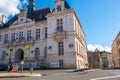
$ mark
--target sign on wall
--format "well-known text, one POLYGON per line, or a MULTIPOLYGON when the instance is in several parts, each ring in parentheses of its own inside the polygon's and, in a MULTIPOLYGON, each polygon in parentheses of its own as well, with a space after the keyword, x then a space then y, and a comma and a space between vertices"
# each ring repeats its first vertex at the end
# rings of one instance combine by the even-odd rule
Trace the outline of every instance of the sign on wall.
POLYGON ((69 48, 73 48, 74 47, 73 44, 69 44, 69 48))
POLYGON ((12 57, 13 51, 13 47, 9 47, 9 59, 13 58, 12 57))
POLYGON ((51 50, 52 50, 52 46, 48 46, 48 49, 51 50))
POLYGON ((26 57, 29 57, 30 53, 30 45, 28 44, 25 45, 26 51, 26 57))

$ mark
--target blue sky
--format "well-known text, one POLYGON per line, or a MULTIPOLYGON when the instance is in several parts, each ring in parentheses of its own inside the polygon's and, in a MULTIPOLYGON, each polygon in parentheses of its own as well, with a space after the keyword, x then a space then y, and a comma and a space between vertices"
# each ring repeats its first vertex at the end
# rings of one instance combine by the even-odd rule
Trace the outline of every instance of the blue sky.
MULTIPOLYGON (((93 48, 96 45, 104 47, 102 48, 109 47, 109 49, 113 41, 117 35, 120 30, 120 0, 67 0, 67 1, 71 7, 71 8, 75 9, 76 12, 81 23, 84 30, 86 34, 87 39, 87 43, 88 45, 92 45, 93 48)), ((42 8, 48 6, 51 8, 51 11, 54 7, 54 1, 56 0, 36 0, 36 9, 42 8)), ((27 4, 28 4, 26 0, 20 0, 24 6, 25 8, 27 4)), ((20 3, 18 1, 19 5, 19 9, 20 7, 20 3)), ((8 0, 7 0, 8 2, 10 1, 8 0)), ((10 0, 13 1, 15 0, 10 0)), ((17 7, 18 9, 18 6, 17 7)))
MULTIPOLYGON (((120 30, 120 0, 76 0, 78 1, 74 0, 67 0, 69 4, 72 7, 70 8, 74 8, 78 16, 83 27, 87 37, 87 43, 90 44, 99 44, 103 46, 110 46, 112 43, 117 34, 120 30)), ((54 4, 54 0, 36 0, 37 8, 48 6, 52 7, 51 8, 52 10, 54 4)))

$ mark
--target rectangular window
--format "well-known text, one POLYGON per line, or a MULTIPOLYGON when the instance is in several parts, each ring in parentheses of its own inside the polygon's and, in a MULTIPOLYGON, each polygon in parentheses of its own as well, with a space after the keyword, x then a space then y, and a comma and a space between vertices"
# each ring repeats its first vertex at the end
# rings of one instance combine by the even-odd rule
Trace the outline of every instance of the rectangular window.
POLYGON ((1 39, 2 39, 0 34, 0 41, 1 43, 1 39))
POLYGON ((61 60, 63 59, 59 60, 59 67, 62 68, 63 68, 64 64, 63 60, 61 60))
POLYGON ((58 4, 57 9, 58 12, 61 11, 61 5, 59 5, 58 4))
POLYGON ((63 19, 57 19, 57 31, 61 32, 62 30, 63 32, 63 19))
POLYGON ((31 31, 32 30, 28 30, 27 33, 27 41, 28 41, 32 40, 31 31))
POLYGON ((8 38, 8 34, 5 34, 4 39, 4 44, 7 44, 9 42, 8 38))
POLYGON ((15 42, 15 33, 12 33, 11 37, 11 41, 12 43, 15 42))
POLYGON ((64 55, 64 43, 62 42, 58 42, 58 55, 64 55))
POLYGON ((22 42, 23 40, 23 32, 19 32, 19 42, 22 42))
POLYGON ((119 50, 119 55, 120 53, 120 48, 119 50))
POLYGON ((81 53, 80 50, 81 52, 80 47, 80 43, 79 45, 79 51, 80 55, 81 53))
POLYGON ((120 44, 120 39, 118 39, 117 41, 118 47, 120 44))
POLYGON ((47 26, 45 29, 45 39, 47 39, 47 26))
POLYGON ((47 57, 47 47, 45 47, 44 52, 44 57, 47 57))
POLYGON ((77 53, 77 55, 79 51, 78 46, 78 42, 76 42, 77 53))
POLYGON ((36 29, 36 40, 40 40, 40 29, 36 29))

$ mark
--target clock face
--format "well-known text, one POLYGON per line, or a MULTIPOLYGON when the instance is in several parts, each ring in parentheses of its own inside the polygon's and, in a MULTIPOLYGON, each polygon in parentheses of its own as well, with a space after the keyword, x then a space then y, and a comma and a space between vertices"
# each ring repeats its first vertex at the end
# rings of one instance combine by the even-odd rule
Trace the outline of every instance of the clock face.
POLYGON ((43 15, 41 13, 39 16, 39 19, 42 19, 43 15))

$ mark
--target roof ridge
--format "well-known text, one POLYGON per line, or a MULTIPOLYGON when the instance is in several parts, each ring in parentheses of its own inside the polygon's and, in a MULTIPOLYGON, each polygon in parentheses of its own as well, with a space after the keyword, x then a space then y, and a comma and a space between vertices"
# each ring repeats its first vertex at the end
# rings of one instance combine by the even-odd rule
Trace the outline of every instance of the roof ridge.
POLYGON ((36 11, 46 9, 51 7, 47 6, 45 7, 34 10, 36 11))

